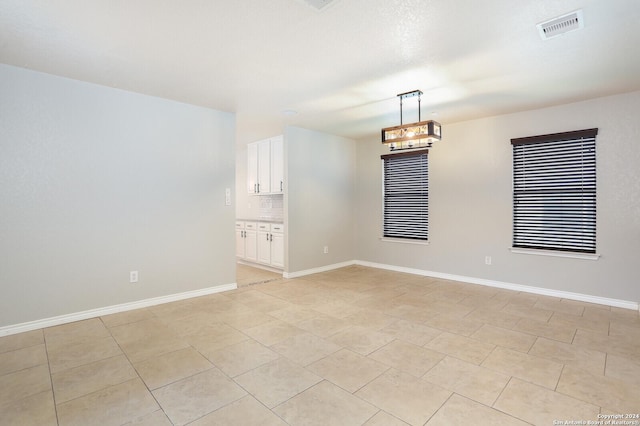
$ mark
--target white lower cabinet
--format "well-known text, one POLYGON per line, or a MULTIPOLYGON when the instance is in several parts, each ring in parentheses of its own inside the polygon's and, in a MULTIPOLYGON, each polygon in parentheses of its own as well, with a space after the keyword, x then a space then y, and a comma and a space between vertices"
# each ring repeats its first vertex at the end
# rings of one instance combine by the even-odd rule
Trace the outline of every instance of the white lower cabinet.
POLYGON ((284 239, 283 226, 280 224, 271 224, 271 265, 280 268, 284 268, 284 239))
POLYGON ((256 228, 257 226, 255 222, 236 221, 236 256, 245 260, 255 262, 257 261, 257 232, 256 228))
POLYGON ((269 265, 271 262, 271 254, 270 231, 270 223, 258 223, 257 240, 257 246, 258 250, 257 258, 258 262, 269 265))
POLYGON ((284 268, 284 238, 283 225, 279 223, 236 221, 236 256, 240 259, 280 269, 284 268))
POLYGON ((249 261, 257 261, 257 236, 255 230, 247 229, 245 232, 245 258, 249 261))
POLYGON ((236 253, 236 257, 241 258, 245 258, 245 252, 246 254, 245 245, 245 223, 237 221, 235 227, 235 235, 236 253))

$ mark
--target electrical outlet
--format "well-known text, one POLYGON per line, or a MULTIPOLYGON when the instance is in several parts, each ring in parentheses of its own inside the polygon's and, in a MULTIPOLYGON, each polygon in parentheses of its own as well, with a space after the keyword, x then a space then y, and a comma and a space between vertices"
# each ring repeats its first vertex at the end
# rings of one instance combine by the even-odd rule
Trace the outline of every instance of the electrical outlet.
POLYGON ((492 260, 491 256, 485 256, 485 263, 486 265, 490 265, 492 264, 492 260))
POLYGON ((329 252, 329 248, 328 246, 324 246, 323 251, 324 254, 328 254, 329 252))
POLYGON ((130 271, 130 283, 137 283, 139 279, 139 275, 138 271, 130 271))

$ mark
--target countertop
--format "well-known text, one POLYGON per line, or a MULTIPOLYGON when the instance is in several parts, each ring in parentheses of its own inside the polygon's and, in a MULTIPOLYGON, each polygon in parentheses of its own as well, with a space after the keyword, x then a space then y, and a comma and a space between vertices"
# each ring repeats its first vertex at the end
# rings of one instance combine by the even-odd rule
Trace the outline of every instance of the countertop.
POLYGON ((281 219, 269 219, 261 218, 263 219, 245 218, 236 218, 236 221, 249 222, 273 223, 279 224, 283 224, 283 220, 281 219))

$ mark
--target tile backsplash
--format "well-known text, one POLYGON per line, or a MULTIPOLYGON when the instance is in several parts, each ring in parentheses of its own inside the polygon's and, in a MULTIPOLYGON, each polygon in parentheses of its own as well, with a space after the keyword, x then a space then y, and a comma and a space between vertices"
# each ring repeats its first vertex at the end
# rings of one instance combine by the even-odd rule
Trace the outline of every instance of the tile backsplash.
POLYGON ((260 201, 259 210, 259 218, 263 220, 282 221, 283 219, 283 197, 282 193, 277 195, 265 195, 259 196, 260 201))

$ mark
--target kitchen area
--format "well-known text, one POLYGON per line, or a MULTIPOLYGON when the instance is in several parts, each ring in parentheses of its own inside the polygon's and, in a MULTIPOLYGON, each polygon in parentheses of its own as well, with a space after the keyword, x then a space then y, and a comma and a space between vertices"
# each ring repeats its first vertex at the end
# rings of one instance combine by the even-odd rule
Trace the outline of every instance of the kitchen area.
POLYGON ((280 135, 247 144, 246 159, 244 153, 239 153, 240 157, 238 161, 246 164, 246 178, 240 178, 238 188, 244 187, 244 191, 248 198, 238 193, 239 207, 236 213, 235 234, 238 286, 253 284, 281 278, 285 265, 284 189, 284 137, 280 135))

